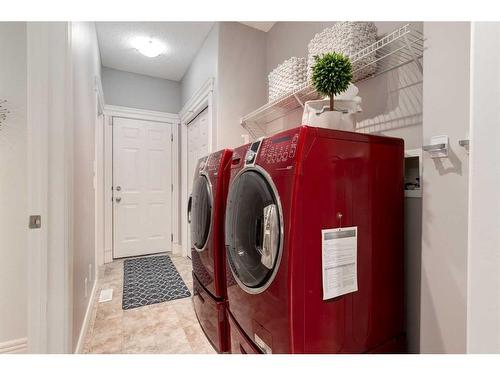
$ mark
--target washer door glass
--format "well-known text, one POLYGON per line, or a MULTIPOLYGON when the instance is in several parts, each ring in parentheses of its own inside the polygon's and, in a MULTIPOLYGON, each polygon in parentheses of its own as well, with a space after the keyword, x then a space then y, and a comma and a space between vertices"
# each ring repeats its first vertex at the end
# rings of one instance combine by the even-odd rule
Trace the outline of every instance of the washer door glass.
POLYGON ((210 187, 209 183, 206 177, 200 174, 195 181, 193 187, 192 193, 191 214, 190 212, 191 220, 190 228, 191 230, 191 237, 192 243, 196 249, 201 250, 204 248, 208 237, 210 228, 212 211, 212 203, 210 187))
POLYGON ((280 223, 277 200, 272 188, 263 175, 253 169, 244 172, 235 179, 231 186, 228 197, 225 224, 225 240, 227 253, 230 266, 236 278, 248 288, 258 288, 264 285, 273 273, 278 256, 280 236, 280 223))

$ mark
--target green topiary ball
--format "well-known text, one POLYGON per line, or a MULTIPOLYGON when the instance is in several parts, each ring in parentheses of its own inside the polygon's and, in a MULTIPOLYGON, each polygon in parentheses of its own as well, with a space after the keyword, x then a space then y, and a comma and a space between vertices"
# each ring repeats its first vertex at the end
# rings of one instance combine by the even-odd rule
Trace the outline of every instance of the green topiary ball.
POLYGON ((339 53, 333 52, 319 56, 315 56, 315 63, 312 69, 312 82, 318 92, 323 95, 327 95, 332 97, 346 91, 352 79, 352 66, 349 58, 339 53))

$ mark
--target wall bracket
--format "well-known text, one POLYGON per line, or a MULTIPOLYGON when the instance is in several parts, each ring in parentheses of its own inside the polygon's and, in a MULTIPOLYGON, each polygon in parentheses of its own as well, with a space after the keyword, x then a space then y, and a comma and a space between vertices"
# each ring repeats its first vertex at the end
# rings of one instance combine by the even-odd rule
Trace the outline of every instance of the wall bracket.
POLYGON ((444 158, 448 157, 449 138, 446 134, 441 136, 435 136, 430 138, 430 144, 426 145, 422 147, 423 151, 429 152, 431 158, 444 158))

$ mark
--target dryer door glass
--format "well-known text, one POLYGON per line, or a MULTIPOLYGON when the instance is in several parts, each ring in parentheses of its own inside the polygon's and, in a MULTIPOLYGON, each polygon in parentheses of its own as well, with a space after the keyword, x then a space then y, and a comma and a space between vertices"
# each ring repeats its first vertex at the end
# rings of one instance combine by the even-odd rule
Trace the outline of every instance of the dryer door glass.
POLYGON ((272 274, 277 261, 280 237, 280 227, 277 199, 270 185, 263 175, 253 170, 249 170, 243 173, 235 179, 231 186, 228 198, 225 223, 226 249, 230 266, 236 278, 248 288, 258 288, 265 284, 272 274))
POLYGON ((211 223, 212 205, 210 186, 206 176, 201 175, 196 178, 193 186, 190 217, 191 221, 190 225, 192 244, 198 250, 202 250, 204 247, 208 237, 211 223))

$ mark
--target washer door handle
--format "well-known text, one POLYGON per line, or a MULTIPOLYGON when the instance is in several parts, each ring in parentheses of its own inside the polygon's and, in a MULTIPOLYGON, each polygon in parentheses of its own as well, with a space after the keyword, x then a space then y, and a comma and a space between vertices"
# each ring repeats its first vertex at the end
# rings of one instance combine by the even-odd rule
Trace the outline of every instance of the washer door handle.
POLYGON ((264 207, 264 223, 262 245, 261 263, 268 269, 272 269, 275 262, 278 250, 279 244, 279 230, 280 232, 277 206, 274 203, 264 207))
POLYGON ((187 214, 187 218, 189 225, 191 222, 191 216, 192 200, 192 196, 190 196, 188 201, 187 214))

